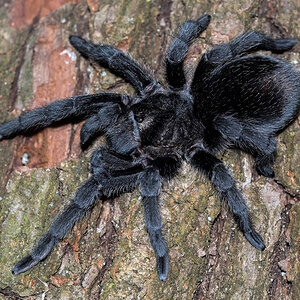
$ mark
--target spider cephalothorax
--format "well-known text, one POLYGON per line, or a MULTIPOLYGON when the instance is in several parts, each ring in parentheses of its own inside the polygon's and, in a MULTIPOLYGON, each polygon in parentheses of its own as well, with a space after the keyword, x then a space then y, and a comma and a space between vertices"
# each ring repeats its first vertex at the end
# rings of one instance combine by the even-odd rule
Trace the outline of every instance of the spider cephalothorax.
POLYGON ((183 64, 190 44, 206 29, 210 21, 210 16, 206 15, 195 21, 186 21, 180 28, 177 36, 168 49, 166 56, 166 74, 168 85, 166 89, 133 60, 122 52, 108 45, 97 45, 75 36, 70 37, 71 44, 79 51, 82 56, 98 63, 124 79, 133 86, 138 95, 134 96, 106 93, 78 96, 55 102, 45 107, 36 109, 0 126, 0 139, 11 138, 19 134, 26 133, 49 126, 59 121, 75 121, 86 119, 81 131, 81 141, 83 146, 87 145, 96 137, 102 134, 106 135, 107 146, 96 149, 91 158, 91 177, 79 188, 71 202, 53 222, 49 230, 38 243, 31 253, 16 264, 13 269, 14 275, 24 272, 46 258, 54 246, 93 206, 99 198, 114 197, 138 188, 141 192, 147 230, 156 255, 158 275, 161 280, 166 280, 169 268, 168 253, 166 243, 162 235, 162 223, 160 214, 159 197, 162 182, 175 176, 184 160, 203 173, 211 180, 221 198, 225 200, 237 221, 243 234, 254 247, 263 250, 265 246, 262 239, 252 226, 247 207, 241 194, 237 189, 234 180, 222 162, 214 155, 219 151, 230 146, 236 147, 252 154, 255 158, 258 172, 267 177, 273 177, 272 165, 274 158, 276 145, 274 137, 295 119, 299 111, 300 103, 300 73, 287 63, 268 56, 246 56, 252 52, 258 50, 268 50, 274 53, 282 53, 292 48, 296 43, 296 39, 283 39, 275 40, 253 31, 240 35, 228 44, 222 44, 205 53, 200 60, 190 84, 187 83, 183 68, 183 64))

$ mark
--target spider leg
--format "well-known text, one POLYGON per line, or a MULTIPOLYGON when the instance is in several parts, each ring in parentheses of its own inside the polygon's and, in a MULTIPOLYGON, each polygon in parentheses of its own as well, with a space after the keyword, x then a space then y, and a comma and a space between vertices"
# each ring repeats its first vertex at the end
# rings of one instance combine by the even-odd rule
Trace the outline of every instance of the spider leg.
POLYGON ((291 49, 297 43, 297 39, 279 39, 275 40, 255 31, 249 31, 239 36, 234 39, 229 43, 225 43, 217 46, 203 55, 197 67, 192 81, 191 88, 193 94, 197 94, 197 90, 201 88, 201 83, 204 78, 207 75, 218 66, 238 56, 241 56, 255 51, 262 50, 272 51, 274 53, 282 53, 291 49))
POLYGON ((226 201, 228 205, 238 222, 240 228, 246 238, 250 243, 252 245, 260 250, 264 250, 265 246, 261 237, 254 229, 251 222, 247 206, 241 194, 236 187, 234 180, 224 165, 223 162, 201 148, 197 147, 191 149, 187 156, 187 159, 193 167, 204 173, 210 179, 222 198, 226 201))
POLYGON ((274 137, 265 136, 260 134, 256 131, 244 129, 243 133, 239 139, 235 143, 236 146, 246 152, 252 154, 255 158, 256 164, 256 168, 259 174, 270 178, 274 177, 274 172, 272 166, 275 158, 276 150, 276 141, 274 137))
POLYGON ((95 137, 98 135, 103 134, 106 128, 111 125, 115 123, 122 112, 121 111, 121 107, 117 104, 110 103, 112 104, 108 105, 107 105, 99 109, 98 112, 87 119, 82 127, 80 134, 81 144, 84 147, 95 137))
POLYGON ((127 155, 131 154, 134 150, 140 146, 141 142, 137 123, 134 116, 133 112, 126 109, 118 104, 112 104, 100 108, 97 113, 88 119, 83 126, 80 133, 81 143, 84 148, 96 135, 105 133, 108 146, 117 153, 127 155))
POLYGON ((123 52, 111 46, 107 45, 98 45, 87 41, 80 37, 76 36, 70 36, 69 40, 72 45, 82 56, 91 60, 106 68, 114 74, 122 78, 131 84, 139 95, 143 95, 143 92, 147 86, 156 84, 155 80, 141 67, 130 57, 123 52))
MULTIPOLYGON (((224 139, 229 141, 229 143, 233 143, 236 147, 246 152, 251 154, 255 157, 256 163, 256 167, 259 174, 268 177, 274 177, 274 173, 272 167, 274 161, 276 150, 276 142, 274 138, 261 127, 255 128, 253 124, 250 127, 248 123, 237 119, 231 116, 219 116, 214 119, 213 125, 219 134, 221 134, 224 139)), ((209 131, 207 135, 207 140, 211 143, 213 137, 219 136, 215 133, 211 134, 209 131)), ((217 148, 214 144, 213 147, 217 148)))
POLYGON ((240 121, 233 117, 229 115, 219 115, 213 119, 211 123, 207 122, 206 128, 204 132, 204 140, 205 148, 211 150, 209 151, 213 153, 224 149, 229 145, 233 143, 239 138, 240 138, 243 127, 240 121))
POLYGON ((116 197, 122 193, 131 191, 137 186, 140 173, 143 169, 142 166, 134 166, 130 160, 119 157, 102 148, 94 152, 91 162, 93 175, 78 189, 73 200, 53 222, 49 229, 40 240, 30 254, 21 260, 13 267, 12 271, 14 275, 27 271, 49 255, 53 248, 78 221, 84 217, 87 212, 89 212, 99 198, 116 197), (115 163, 114 167, 118 168, 118 170, 108 169, 115 163))
POLYGON ((128 96, 119 94, 107 93, 100 93, 102 94, 86 95, 82 95, 76 96, 62 100, 56 101, 47 106, 35 109, 21 115, 19 117, 0 125, 0 140, 11 138, 17 135, 44 128, 56 123, 70 119, 77 120, 83 119, 93 114, 98 112, 99 108, 108 103, 122 103, 128 96))
POLYGON ((252 52, 261 50, 270 51, 273 53, 281 54, 292 49, 298 41, 295 39, 290 39, 286 38, 282 39, 275 39, 268 37, 261 33, 254 31, 249 31, 238 36, 229 43, 223 45, 226 46, 226 45, 230 48, 232 57, 247 54, 252 52))
POLYGON ((145 222, 152 246, 155 252, 156 256, 158 275, 161 281, 166 281, 169 269, 169 261, 167 245, 165 240, 162 234, 162 224, 160 212, 159 200, 159 196, 161 185, 162 180, 158 170, 154 168, 149 168, 142 173, 140 180, 140 189, 142 197, 142 202, 144 209, 145 222))
POLYGON ((105 127, 104 128, 102 120, 97 113, 87 119, 83 125, 80 132, 80 136, 81 144, 82 148, 86 148, 89 143, 96 137, 103 134, 103 131, 105 127))
POLYGON ((30 269, 48 256, 57 242, 62 239, 67 232, 73 227, 75 223, 81 219, 96 201, 99 194, 99 190, 98 183, 94 178, 90 178, 79 188, 72 203, 65 207, 64 211, 55 219, 50 228, 39 241, 29 255, 25 257, 21 260, 13 267, 12 272, 15 275, 26 271, 30 269))
POLYGON ((128 155, 126 160, 124 156, 120 156, 108 149, 102 148, 94 152, 91 159, 91 163, 93 174, 102 172, 103 168, 107 170, 114 176, 120 176, 115 179, 119 180, 121 174, 135 174, 140 171, 138 180, 142 198, 142 202, 144 209, 145 222, 152 246, 156 255, 158 276, 162 281, 166 280, 169 268, 169 262, 167 246, 161 232, 162 226, 159 203, 159 196, 162 179, 168 180, 174 177, 181 165, 181 161, 179 157, 175 155, 170 155, 170 153, 164 153, 162 148, 162 152, 165 156, 161 157, 157 157, 156 154, 161 154, 160 149, 151 149, 151 147, 145 147, 145 153, 156 156, 146 169, 142 161, 148 158, 142 156, 132 164, 131 160, 128 155), (113 167, 114 171, 109 170, 113 167))
MULTIPOLYGON (((100 176, 99 183, 104 175, 109 177, 110 181, 106 181, 105 185, 106 189, 105 195, 109 197, 113 195, 113 196, 117 196, 116 191, 123 190, 122 185, 122 176, 133 174, 136 174, 145 170, 141 163, 133 160, 131 156, 125 155, 120 154, 115 152, 110 149, 102 147, 100 147, 94 151, 91 157, 91 172, 94 177, 100 176), (117 186, 114 189, 114 183, 117 186)), ((135 185, 135 179, 132 183, 135 185)))
POLYGON ((274 163, 276 151, 274 149, 274 152, 269 153, 257 152, 256 156, 255 154, 256 168, 259 174, 269 178, 273 178, 275 176, 274 171, 272 167, 273 163, 274 163))
POLYGON ((171 88, 176 89, 182 89, 186 83, 186 80, 183 68, 183 63, 188 51, 189 47, 196 38, 206 29, 209 24, 211 16, 205 15, 195 21, 186 21, 180 28, 176 39, 172 41, 167 51, 166 58, 166 74, 168 83, 171 88))
POLYGON ((111 125, 106 128, 106 140, 109 147, 111 149, 117 153, 125 155, 131 155, 135 150, 141 146, 141 139, 139 133, 138 126, 132 111, 128 112, 130 113, 126 113, 118 117, 118 122, 109 124, 111 125))

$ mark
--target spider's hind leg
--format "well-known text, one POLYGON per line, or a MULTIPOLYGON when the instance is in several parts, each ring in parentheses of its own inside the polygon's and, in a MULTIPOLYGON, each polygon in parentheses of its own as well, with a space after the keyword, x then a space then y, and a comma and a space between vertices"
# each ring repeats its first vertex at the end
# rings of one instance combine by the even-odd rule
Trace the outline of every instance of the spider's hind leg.
POLYGON ((99 190, 97 181, 93 178, 90 178, 79 188, 73 200, 69 205, 65 207, 64 211, 54 220, 50 228, 39 241, 29 255, 25 257, 21 260, 13 267, 12 272, 15 275, 22 273, 30 269, 36 265, 48 256, 57 242, 64 237, 64 236, 74 225, 77 222, 81 219, 95 202, 99 194, 99 190))
POLYGON ((223 163, 223 162, 199 147, 191 148, 187 154, 187 158, 191 165, 200 171, 201 171, 210 179, 222 198, 226 201, 234 216, 238 222, 239 226, 247 240, 255 247, 260 250, 264 250, 265 246, 261 237, 255 230, 252 224, 247 206, 241 194, 236 187, 234 180, 229 173, 223 163))

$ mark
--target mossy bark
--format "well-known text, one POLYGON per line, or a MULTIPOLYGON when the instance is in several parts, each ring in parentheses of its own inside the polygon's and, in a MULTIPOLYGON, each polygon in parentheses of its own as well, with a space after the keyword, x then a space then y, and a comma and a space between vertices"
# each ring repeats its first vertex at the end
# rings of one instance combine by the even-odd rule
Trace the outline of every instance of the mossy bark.
MULTIPOLYGON (((39 237, 48 227, 51 221, 69 200, 79 185, 88 175, 88 158, 92 150, 82 153, 79 144, 80 124, 51 128, 27 137, 18 137, 13 140, 1 142, 0 154, 0 209, 0 299, 123 299, 300 299, 300 162, 300 127, 299 118, 278 139, 278 153, 275 166, 276 179, 268 179, 257 176, 252 157, 237 151, 226 152, 222 158, 237 180, 251 210, 255 226, 264 238, 267 247, 264 253, 254 249, 241 234, 226 207, 221 204, 212 185, 186 165, 176 179, 163 187, 162 208, 165 235, 170 249, 171 269, 167 282, 160 282, 156 276, 155 259, 144 225, 142 211, 137 192, 98 203, 89 216, 77 224, 46 260, 30 271, 15 277, 10 272, 13 263, 28 253, 39 237), (24 153, 29 154, 29 163, 22 167, 21 158, 24 153)), ((164 57, 167 46, 179 25, 187 19, 194 19, 208 12, 214 17, 208 29, 191 48, 186 63, 187 73, 191 74, 201 54, 216 44, 228 41, 240 33, 250 29, 259 30, 274 37, 300 37, 300 0, 285 1, 281 0, 189 1, 137 0, 133 1, 91 0, 16 1, 0 0, 0 121, 11 119, 25 110, 74 94, 98 92, 104 90, 133 93, 132 88, 102 68, 91 66, 74 52, 68 42, 69 34, 77 34, 98 42, 108 43, 130 53, 139 62, 151 69, 160 81, 164 81, 164 57)), ((281 57, 299 68, 300 60, 299 45, 281 57)))

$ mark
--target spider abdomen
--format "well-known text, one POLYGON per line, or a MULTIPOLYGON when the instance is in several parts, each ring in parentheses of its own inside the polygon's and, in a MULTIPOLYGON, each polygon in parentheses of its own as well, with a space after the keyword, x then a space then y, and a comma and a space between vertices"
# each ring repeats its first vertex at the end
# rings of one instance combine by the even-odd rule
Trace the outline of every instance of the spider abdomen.
POLYGON ((276 132, 289 124, 298 113, 300 105, 300 74, 290 65, 278 59, 265 56, 250 56, 235 59, 220 66, 210 73, 204 81, 199 98, 195 102, 199 117, 208 120, 220 115, 232 115, 243 123, 250 123, 258 125, 269 125, 273 132, 276 132))

